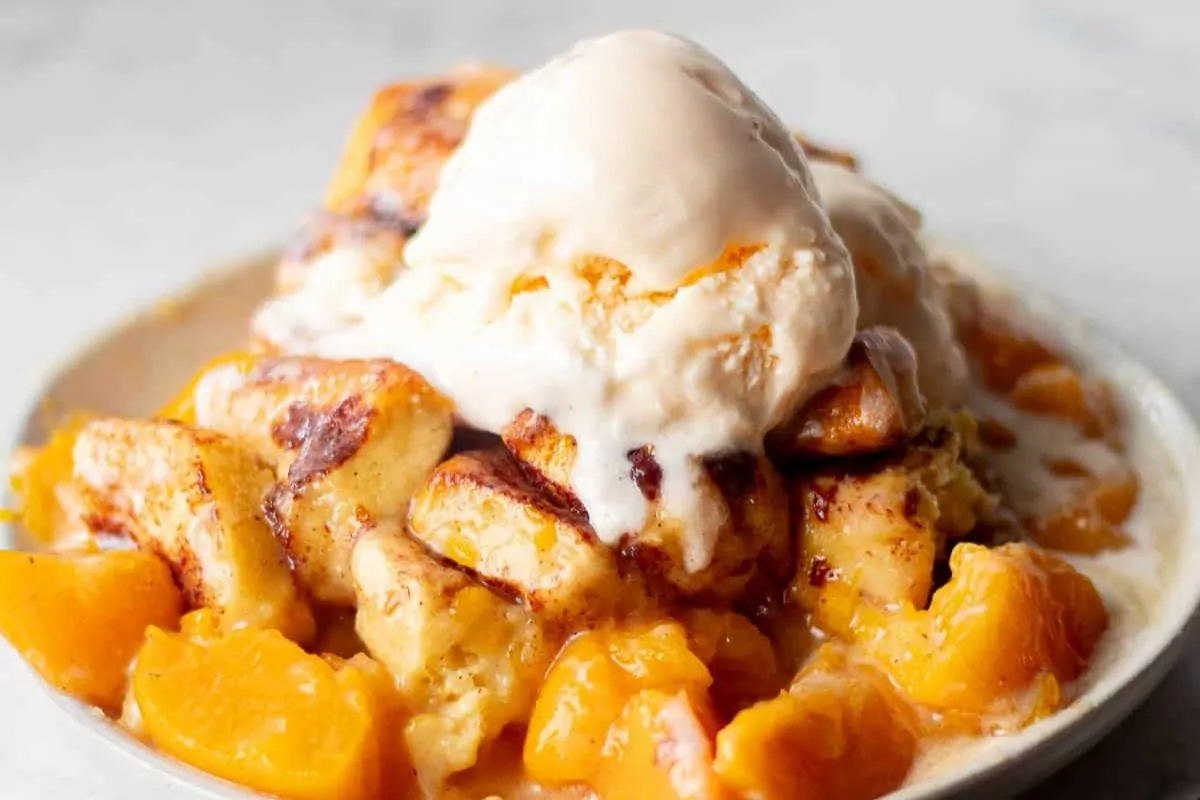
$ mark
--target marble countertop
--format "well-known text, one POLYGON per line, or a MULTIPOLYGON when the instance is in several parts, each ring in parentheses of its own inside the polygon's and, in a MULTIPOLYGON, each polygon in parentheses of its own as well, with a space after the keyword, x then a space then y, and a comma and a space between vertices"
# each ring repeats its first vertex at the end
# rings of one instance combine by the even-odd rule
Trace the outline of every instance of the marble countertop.
MULTIPOLYGON (((719 53, 784 117, 815 135, 864 154, 869 170, 924 209, 931 226, 1062 298, 1166 376, 1194 412, 1200 410, 1195 267, 1200 188, 1200 7, 1189 0, 1079 0, 851 2, 816 0, 538 2, 255 2, 159 3, 152 0, 5 0, 0 5, 0 333, 4 344, 5 390, 0 395, 0 436, 11 439, 18 417, 54 366, 95 331, 222 260, 279 240, 316 201, 350 123, 376 85, 387 78, 434 72, 459 59, 477 58, 529 65, 580 36, 630 26, 662 27, 687 34, 719 53)), ((0 652, 0 796, 22 799, 77 796, 106 800, 194 796, 122 761, 59 714, 6 647, 0 652)), ((1039 797, 1196 798, 1200 779, 1200 641, 1194 641, 1164 687, 1110 739, 1035 794, 1039 797)))

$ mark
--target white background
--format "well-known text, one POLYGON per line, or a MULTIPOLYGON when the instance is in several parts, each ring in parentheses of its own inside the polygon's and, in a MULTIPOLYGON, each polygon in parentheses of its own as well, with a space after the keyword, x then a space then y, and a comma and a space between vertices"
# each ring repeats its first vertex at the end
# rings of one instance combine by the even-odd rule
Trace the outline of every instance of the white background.
MULTIPOLYGON (((6 442, 47 372, 92 333, 220 260, 281 239, 316 201, 350 123, 375 86, 386 79, 438 71, 458 59, 475 58, 530 65, 584 35, 630 26, 662 27, 687 34, 719 53, 786 119, 831 142, 845 144, 865 155, 869 169, 925 210, 931 225, 1059 296, 1106 329, 1170 380, 1193 410, 1200 408, 1200 329, 1195 271, 1200 230, 1200 8, 1188 0, 996 2, 752 2, 427 2, 422 3, 206 2, 0 0, 0 352, 3 356, 0 432, 6 442)), ((165 781, 119 759, 59 715, 9 650, 0 647, 0 797, 142 800, 166 795, 165 781)), ((1191 646, 1187 664, 1121 732, 1041 793, 1125 798, 1200 797, 1183 786, 1200 778, 1200 647, 1191 646)))

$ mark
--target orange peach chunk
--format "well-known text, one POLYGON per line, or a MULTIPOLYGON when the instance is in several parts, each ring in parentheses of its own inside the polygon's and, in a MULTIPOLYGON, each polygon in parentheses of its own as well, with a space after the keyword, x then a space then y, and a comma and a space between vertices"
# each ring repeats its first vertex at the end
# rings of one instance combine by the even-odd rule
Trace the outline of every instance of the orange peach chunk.
POLYGON ((898 787, 909 771, 916 751, 918 738, 916 713, 878 670, 867 666, 848 664, 827 656, 803 673, 787 692, 742 711, 717 735, 715 770, 726 785, 745 796, 770 800, 870 800, 898 787))
POLYGON ((990 549, 974 544, 958 544, 951 556, 952 579, 935 593, 927 612, 908 610, 883 625, 864 641, 867 650, 881 661, 896 682, 916 701, 939 710, 978 713, 1016 711, 1022 696, 1044 674, 1063 682, 1077 678, 1086 666, 1095 645, 1109 622, 1102 600, 1090 580, 1061 559, 1032 546, 1017 543, 990 549))
POLYGON ((1051 348, 1034 336, 1022 330, 1009 319, 1010 312, 985 299, 975 289, 963 289, 952 294, 951 310, 963 345, 981 371, 984 381, 990 389, 1007 392, 1027 371, 1040 366, 1058 364, 1062 361, 1051 348))
POLYGON ((682 627, 673 622, 642 629, 593 631, 580 634, 567 645, 551 667, 537 699, 528 728, 523 758, 531 778, 548 783, 592 782, 601 767, 601 751, 612 727, 627 702, 640 690, 654 689, 666 692, 688 691, 703 696, 712 678, 702 661, 688 649, 687 639, 682 627))
POLYGON ((38 448, 23 448, 18 450, 10 483, 18 505, 17 519, 34 539, 44 544, 60 543, 72 534, 82 532, 81 505, 73 478, 73 450, 78 433, 89 418, 80 413, 70 418, 60 427, 53 432, 46 444, 38 448))
POLYGON ((114 713, 122 706, 127 668, 143 642, 148 626, 175 627, 185 606, 166 563, 149 553, 117 551, 92 554, 39 554, 0 550, 0 631, 48 683, 69 694, 114 713))
POLYGON ((404 727, 410 717, 394 678, 382 663, 361 652, 347 658, 325 654, 324 659, 338 670, 349 668, 357 669, 368 681, 379 717, 380 753, 380 798, 402 798, 417 797, 420 793, 416 772, 404 734, 404 727))
POLYGON ((380 790, 382 729, 387 711, 382 707, 376 679, 351 664, 339 666, 309 654, 274 630, 242 629, 213 639, 210 625, 202 638, 192 639, 151 628, 133 673, 133 688, 147 734, 156 747, 191 765, 256 790, 303 800, 356 800, 375 797, 380 790))
POLYGON ((1085 435, 1092 437, 1107 436, 1117 425, 1117 412, 1109 389, 1105 384, 1092 380, 1086 380, 1073 368, 1064 364, 1043 364, 1032 368, 1020 376, 1012 387, 1009 397, 1017 407, 1033 413, 1057 417, 1077 424, 1085 435))
POLYGON ((786 682, 772 642, 748 618, 733 612, 699 608, 688 611, 683 617, 692 651, 704 662, 712 675, 711 693, 717 708, 725 715, 731 716, 753 702, 775 695, 786 682))
POLYGON ((1041 546, 1070 553, 1089 554, 1127 546, 1131 540, 1121 527, 1131 514, 1139 496, 1140 485, 1136 474, 1128 469, 1111 475, 1087 477, 1079 492, 1075 493, 1063 507, 1028 521, 1030 533, 1041 546))
POLYGON ((610 729, 601 760, 601 768, 594 780, 597 795, 607 800, 642 797, 660 800, 717 800, 727 795, 714 770, 713 759, 715 722, 706 702, 683 691, 672 693, 655 690, 645 690, 636 694, 625 706, 620 716, 610 729))
POLYGON ((196 425, 195 395, 197 388, 205 377, 218 369, 231 368, 239 375, 248 376, 261 357, 247 352, 235 351, 215 357, 202 366, 182 389, 165 405, 161 408, 155 416, 161 419, 171 419, 191 425, 196 425))

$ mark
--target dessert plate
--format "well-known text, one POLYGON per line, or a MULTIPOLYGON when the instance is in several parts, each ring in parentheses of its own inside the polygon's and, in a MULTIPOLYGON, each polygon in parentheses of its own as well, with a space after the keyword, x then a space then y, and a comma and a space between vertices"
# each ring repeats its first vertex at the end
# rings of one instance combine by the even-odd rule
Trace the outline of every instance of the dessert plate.
MULTIPOLYGON (((1013 285, 958 253, 952 261, 998 291, 1018 293, 1032 326, 1096 374, 1106 376, 1117 390, 1129 422, 1131 457, 1146 475, 1140 522, 1168 533, 1159 540, 1159 553, 1133 603, 1137 624, 1120 626, 1119 640, 1107 642, 1107 654, 1088 672, 1077 699, 1068 707, 1016 735, 992 739, 951 751, 922 768, 922 774, 890 797, 927 800, 967 793, 973 798, 1007 797, 1026 789, 1083 752, 1132 711, 1162 679, 1176 659, 1200 597, 1200 529, 1200 484, 1180 476, 1200 474, 1200 432, 1171 392, 1144 367, 1047 298, 1013 285)), ((34 407, 17 439, 25 444, 41 442, 58 413, 79 408, 135 417, 151 414, 209 357, 243 343, 250 313, 270 291, 273 254, 263 254, 209 273, 179 300, 168 301, 95 338, 92 344, 59 370, 34 407)), ((49 689, 66 713, 124 755, 189 787, 197 797, 244 798, 247 792, 153 752, 84 705, 49 689)), ((16 528, 0 525, 0 547, 22 547, 16 528)))

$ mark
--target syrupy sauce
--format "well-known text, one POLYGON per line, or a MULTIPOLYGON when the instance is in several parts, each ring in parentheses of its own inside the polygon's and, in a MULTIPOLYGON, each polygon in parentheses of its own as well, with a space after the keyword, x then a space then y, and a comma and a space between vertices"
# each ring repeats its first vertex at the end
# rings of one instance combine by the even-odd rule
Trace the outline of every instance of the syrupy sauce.
POLYGON ((445 800, 480 800, 484 798, 502 798, 506 800, 582 800, 595 796, 587 787, 580 785, 558 787, 542 785, 533 780, 525 773, 522 762, 524 730, 516 729, 505 733, 483 753, 478 764, 470 770, 451 779, 445 791, 445 800))

